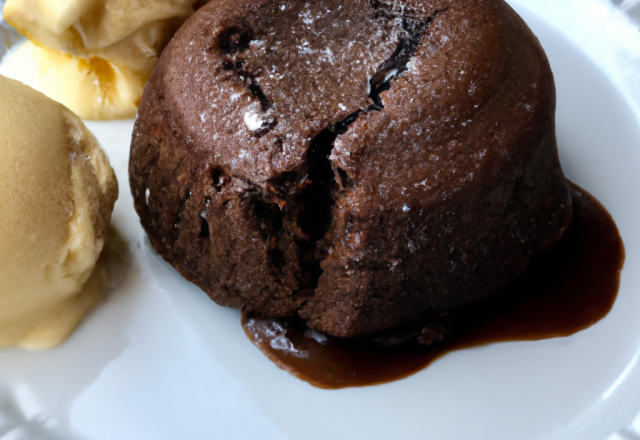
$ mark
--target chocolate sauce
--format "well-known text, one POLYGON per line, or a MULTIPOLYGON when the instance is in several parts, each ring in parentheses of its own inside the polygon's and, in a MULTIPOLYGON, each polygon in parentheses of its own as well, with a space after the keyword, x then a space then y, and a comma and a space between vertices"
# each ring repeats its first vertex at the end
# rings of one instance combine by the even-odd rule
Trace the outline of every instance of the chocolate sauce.
POLYGON ((248 337, 264 354, 281 368, 320 388, 332 389, 379 384, 403 378, 415 373, 450 351, 503 341, 537 340, 571 335, 592 325, 607 315, 616 299, 624 256, 624 248, 615 223, 601 204, 589 194, 576 186, 572 186, 573 219, 562 240, 535 260, 520 278, 489 299, 453 313, 435 326, 446 327, 447 337, 426 347, 415 340, 385 349, 367 340, 345 340, 325 336, 305 327, 303 322, 292 319, 269 319, 243 314, 242 324, 248 337))

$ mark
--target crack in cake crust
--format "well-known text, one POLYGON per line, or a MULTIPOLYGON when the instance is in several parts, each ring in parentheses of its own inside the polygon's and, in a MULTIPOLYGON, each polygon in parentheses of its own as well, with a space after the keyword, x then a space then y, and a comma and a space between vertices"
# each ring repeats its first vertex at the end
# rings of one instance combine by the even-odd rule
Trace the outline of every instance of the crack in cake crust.
MULTIPOLYGON (((332 211, 338 193, 346 190, 344 183, 350 180, 347 173, 329 159, 336 139, 347 132, 350 125, 354 123, 361 114, 372 111, 383 111, 384 107, 380 95, 390 89, 392 81, 407 70, 407 65, 417 49, 427 27, 438 14, 444 11, 434 11, 434 14, 422 20, 410 19, 404 16, 400 17, 391 13, 386 15, 389 20, 402 19, 402 26, 407 35, 398 41, 397 47, 390 57, 383 62, 369 81, 370 87, 369 97, 373 103, 365 109, 358 109, 345 118, 330 125, 321 131, 312 141, 307 154, 308 174, 311 184, 305 187, 296 197, 298 214, 297 223, 303 232, 309 237, 309 241, 298 241, 301 248, 301 269, 311 274, 311 285, 303 287, 314 291, 322 274, 321 263, 326 256, 326 250, 319 245, 329 230, 333 218, 332 211), (314 252, 314 260, 304 262, 304 252, 314 252), (410 25, 409 21, 418 22, 410 25)), ((377 6, 372 1, 371 6, 377 10, 377 6)))

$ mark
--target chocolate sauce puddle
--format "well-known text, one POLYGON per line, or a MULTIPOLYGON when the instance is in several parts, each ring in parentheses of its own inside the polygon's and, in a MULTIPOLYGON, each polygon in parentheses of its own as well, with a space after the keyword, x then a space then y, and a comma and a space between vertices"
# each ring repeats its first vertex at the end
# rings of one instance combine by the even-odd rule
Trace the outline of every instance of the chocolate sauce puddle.
POLYGON ((624 247, 613 219, 598 201, 579 187, 572 185, 571 192, 574 208, 573 219, 562 240, 534 261, 520 278, 490 299, 451 314, 446 320, 449 334, 445 340, 426 346, 411 342, 385 349, 365 340, 345 340, 325 336, 305 327, 301 321, 294 319, 269 319, 243 314, 242 325, 249 339, 276 365, 317 387, 331 389, 379 384, 401 379, 420 371, 442 355, 455 350, 504 341, 537 340, 571 335, 592 325, 607 315, 616 299, 624 257, 624 247))

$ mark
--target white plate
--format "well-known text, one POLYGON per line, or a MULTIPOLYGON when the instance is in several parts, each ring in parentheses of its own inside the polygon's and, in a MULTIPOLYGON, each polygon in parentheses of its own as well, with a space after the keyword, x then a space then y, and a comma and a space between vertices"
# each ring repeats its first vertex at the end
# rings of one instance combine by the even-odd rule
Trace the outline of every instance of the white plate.
POLYGON ((557 31, 530 14, 523 15, 545 46, 556 76, 558 95, 558 140, 566 176, 595 195, 614 216, 627 249, 618 301, 609 315, 594 326, 571 337, 532 342, 503 343, 451 353, 424 370, 404 380, 378 386, 330 391, 317 389, 276 368, 245 338, 236 311, 218 307, 149 250, 132 205, 127 176, 127 157, 132 121, 87 124, 108 152, 119 179, 121 191, 113 222, 130 244, 128 268, 104 304, 90 316, 63 346, 39 354, 11 348, 0 352, 0 438, 120 440, 211 439, 321 439, 552 440, 600 440, 628 424, 640 408, 640 272, 634 269, 640 265, 640 121, 626 99, 591 61, 557 31))

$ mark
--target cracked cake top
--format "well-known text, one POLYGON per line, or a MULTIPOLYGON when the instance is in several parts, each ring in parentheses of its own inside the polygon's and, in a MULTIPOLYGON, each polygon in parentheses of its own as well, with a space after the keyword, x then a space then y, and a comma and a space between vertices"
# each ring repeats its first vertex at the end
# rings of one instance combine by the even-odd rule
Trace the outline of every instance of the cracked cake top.
POLYGON ((171 79, 165 98, 175 103, 180 115, 176 122, 195 143, 215 144, 214 158, 229 172, 252 182, 263 183, 275 175, 300 168, 313 137, 330 124, 344 119, 354 112, 371 106, 372 78, 383 68, 388 80, 398 72, 382 66, 394 55, 399 42, 413 37, 446 2, 437 2, 404 15, 390 5, 360 0, 345 2, 338 0, 324 0, 310 2, 288 1, 222 1, 202 12, 198 20, 188 23, 189 33, 183 32, 167 50, 180 53, 180 61, 162 66, 163 75, 171 79), (245 147, 238 152, 235 146, 240 144, 245 147))

